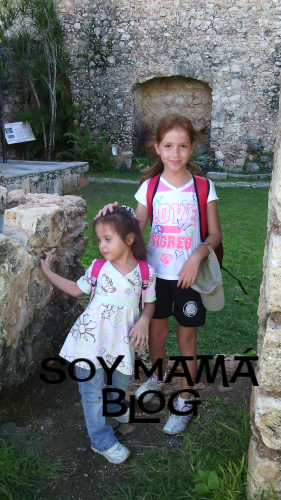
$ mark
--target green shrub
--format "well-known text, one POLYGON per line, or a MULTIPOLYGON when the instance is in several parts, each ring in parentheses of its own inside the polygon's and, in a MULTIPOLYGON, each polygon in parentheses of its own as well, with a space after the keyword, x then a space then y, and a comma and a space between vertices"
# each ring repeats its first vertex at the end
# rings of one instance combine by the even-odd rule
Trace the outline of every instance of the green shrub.
POLYGON ((208 148, 205 144, 203 147, 201 143, 197 143, 194 148, 193 152, 190 158, 190 160, 198 169, 202 171, 205 168, 209 166, 211 159, 212 159, 208 148))
POLYGON ((97 142, 93 143, 89 127, 88 126, 83 130, 79 129, 74 132, 66 134, 68 138, 68 143, 72 144, 73 148, 72 150, 65 150, 57 155, 57 159, 69 159, 85 161, 89 162, 90 170, 104 172, 112 170, 116 166, 116 162, 112 154, 111 149, 107 144, 107 135, 103 134, 97 142))

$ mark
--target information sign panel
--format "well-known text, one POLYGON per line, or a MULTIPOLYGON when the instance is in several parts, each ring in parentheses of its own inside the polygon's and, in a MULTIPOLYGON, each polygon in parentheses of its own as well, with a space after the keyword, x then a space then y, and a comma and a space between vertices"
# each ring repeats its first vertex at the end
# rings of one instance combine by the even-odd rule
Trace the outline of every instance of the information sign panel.
POLYGON ((23 143, 31 141, 36 139, 35 138, 32 129, 29 123, 27 121, 26 123, 20 122, 16 122, 12 123, 7 123, 4 125, 5 131, 5 138, 8 144, 23 143))

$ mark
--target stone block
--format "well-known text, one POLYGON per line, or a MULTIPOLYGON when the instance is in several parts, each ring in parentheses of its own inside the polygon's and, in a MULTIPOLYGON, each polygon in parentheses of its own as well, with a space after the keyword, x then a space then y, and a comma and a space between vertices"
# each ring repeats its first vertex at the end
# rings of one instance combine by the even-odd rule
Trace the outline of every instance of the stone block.
POLYGON ((0 186, 0 205, 4 205, 5 207, 7 200, 7 188, 3 186, 0 186))
POLYGON ((4 340, 7 346, 11 345, 28 323, 31 316, 29 298, 29 291, 30 273, 34 265, 34 260, 22 247, 17 241, 0 233, 0 252, 1 256, 0 271, 0 343, 4 340))
POLYGON ((226 180, 228 174, 224 172, 208 172, 207 174, 207 178, 214 180, 226 180))
POLYGON ((30 180, 28 177, 22 181, 21 186, 21 187, 25 193, 29 193, 31 191, 30 186, 30 180))
POLYGON ((253 435, 250 441, 248 456, 248 466, 249 474, 247 478, 247 496, 248 500, 261 499, 262 490, 266 493, 265 498, 268 498, 267 493, 273 488, 277 499, 281 499, 281 468, 280 455, 276 452, 272 450, 268 450, 266 446, 253 435))
POLYGON ((68 193, 73 191, 76 189, 78 189, 79 185, 78 177, 76 173, 69 173, 68 175, 64 176, 63 181, 63 193, 68 193))
POLYGON ((8 193, 7 200, 7 206, 8 208, 12 208, 25 203, 25 193, 23 189, 18 189, 20 190, 13 190, 8 193))
POLYGON ((88 176, 82 175, 80 175, 79 180, 79 188, 84 187, 85 187, 89 184, 89 180, 88 176))
POLYGON ((251 139, 253 140, 249 140, 248 145, 248 151, 250 152, 262 150, 261 149, 262 146, 260 140, 256 139, 251 139))
MULTIPOLYGON (((281 163, 281 113, 279 113, 275 145, 274 163, 272 181, 271 187, 272 191, 272 205, 275 212, 279 223, 281 222, 281 171, 280 167, 281 163)), ((281 94, 280 96, 280 105, 281 103, 281 94)))
POLYGON ((260 379, 262 388, 271 393, 271 395, 281 397, 281 366, 280 362, 281 358, 281 313, 277 313, 271 314, 267 322, 266 329, 263 341, 263 348, 260 357, 260 379))
POLYGON ((261 435, 263 442, 268 448, 276 450, 281 450, 281 400, 267 395, 262 389, 261 387, 257 387, 255 393, 254 410, 254 422, 261 435))
POLYGON ((281 285, 281 235, 277 234, 271 233, 269 239, 268 251, 267 266, 266 291, 267 312, 268 314, 281 311, 281 295, 280 291, 281 285))
POLYGON ((224 157, 224 153, 223 155, 222 151, 215 151, 215 158, 219 160, 223 159, 224 157))
POLYGON ((0 186, 2 187, 6 187, 6 181, 2 172, 1 171, 0 169, 0 186))
POLYGON ((62 235, 67 228, 66 217, 63 210, 58 205, 46 206, 30 206, 27 204, 21 206, 6 210, 4 216, 3 234, 10 236, 22 244, 24 248, 31 249, 40 253, 40 249, 57 247, 60 243, 62 235))
POLYGON ((242 168, 245 162, 246 157, 241 157, 243 158, 238 158, 236 161, 236 167, 241 168, 242 168))
POLYGON ((255 164, 257 163, 252 163, 250 161, 247 165, 247 169, 246 167, 247 172, 252 172, 254 173, 259 171, 260 169, 259 165, 255 164))

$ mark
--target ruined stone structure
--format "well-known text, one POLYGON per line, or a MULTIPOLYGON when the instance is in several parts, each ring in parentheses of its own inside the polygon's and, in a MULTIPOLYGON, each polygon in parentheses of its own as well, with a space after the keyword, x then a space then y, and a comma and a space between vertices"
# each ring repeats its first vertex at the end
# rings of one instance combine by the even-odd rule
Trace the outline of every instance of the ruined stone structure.
POLYGON ((263 279, 260 291, 260 297, 258 313, 259 317, 258 352, 259 358, 257 370, 257 379, 260 387, 253 387, 251 402, 251 410, 253 434, 250 442, 248 468, 252 476, 248 478, 248 499, 260 498, 259 493, 263 490, 268 491, 271 483, 277 498, 281 500, 281 295, 280 291, 281 281, 281 95, 280 97, 280 108, 277 129, 277 136, 275 146, 274 169, 269 196, 268 229, 264 257, 263 279))
POLYGON ((123 157, 129 164, 133 149, 143 127, 143 136, 166 113, 177 111, 190 116, 196 126, 203 127, 210 135, 211 149, 223 151, 225 158, 225 166, 230 168, 241 167, 245 159, 249 140, 259 138, 266 150, 272 150, 275 138, 278 104, 278 77, 281 64, 281 4, 276 0, 137 0, 107 0, 103 2, 86 0, 58 0, 58 5, 67 35, 67 49, 71 56, 74 69, 71 78, 72 99, 83 107, 81 123, 89 125, 95 138, 105 131, 112 145, 118 145, 123 157))
MULTIPOLYGON (((273 149, 276 128, 279 86, 278 77, 281 64, 281 6, 278 0, 108 0, 102 2, 95 0, 56 0, 66 32, 66 50, 70 53, 73 70, 70 76, 70 83, 73 102, 82 106, 80 121, 82 126, 89 125, 95 139, 106 131, 110 145, 117 145, 123 160, 130 164, 133 150, 143 143, 152 127, 165 114, 176 111, 189 116, 196 125, 205 130, 213 151, 222 151, 225 156, 225 166, 232 169, 241 168, 247 155, 248 140, 259 138, 266 151, 273 149)), ((14 120, 16 109, 31 102, 30 94, 26 90, 23 96, 17 98, 8 83, 5 87, 5 122, 14 120)))
POLYGON ((64 277, 76 281, 84 273, 84 269, 76 259, 84 253, 87 243, 87 238, 81 234, 85 229, 84 214, 86 210, 86 202, 79 196, 66 196, 62 197, 57 194, 25 194, 23 190, 17 190, 7 193, 6 187, 0 187, 0 215, 2 219, 0 237, 0 354, 1 361, 0 386, 19 385, 36 369, 43 358, 50 355, 55 344, 61 343, 71 326, 84 309, 83 300, 71 297, 55 288, 44 276, 39 265, 39 259, 47 249, 54 255, 54 271, 64 277), (3 215, 3 207, 7 208, 3 215))

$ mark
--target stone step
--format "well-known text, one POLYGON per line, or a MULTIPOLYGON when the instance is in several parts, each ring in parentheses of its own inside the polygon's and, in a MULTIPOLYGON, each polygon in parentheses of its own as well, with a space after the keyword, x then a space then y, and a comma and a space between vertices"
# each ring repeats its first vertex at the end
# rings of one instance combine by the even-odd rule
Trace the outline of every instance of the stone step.
POLYGON ((207 174, 207 178, 214 180, 225 180, 229 178, 240 179, 238 178, 245 179, 249 179, 247 180, 254 179, 260 179, 271 178, 273 174, 269 173, 257 174, 244 174, 236 173, 238 174, 233 173, 219 172, 208 172, 207 174))

